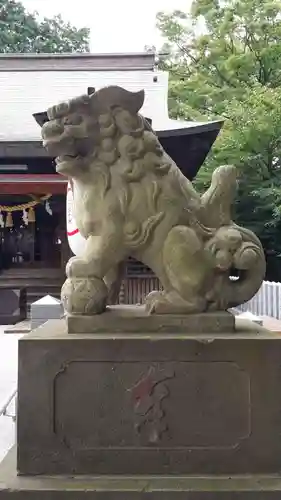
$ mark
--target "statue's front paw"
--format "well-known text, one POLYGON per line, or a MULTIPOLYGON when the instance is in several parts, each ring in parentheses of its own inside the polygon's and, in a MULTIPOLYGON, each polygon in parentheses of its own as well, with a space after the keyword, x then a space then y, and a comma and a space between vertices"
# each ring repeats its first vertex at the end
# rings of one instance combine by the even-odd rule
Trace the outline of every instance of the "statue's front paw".
POLYGON ((66 266, 66 276, 69 278, 86 278, 90 275, 89 269, 89 265, 83 260, 77 257, 72 257, 68 262, 66 266))

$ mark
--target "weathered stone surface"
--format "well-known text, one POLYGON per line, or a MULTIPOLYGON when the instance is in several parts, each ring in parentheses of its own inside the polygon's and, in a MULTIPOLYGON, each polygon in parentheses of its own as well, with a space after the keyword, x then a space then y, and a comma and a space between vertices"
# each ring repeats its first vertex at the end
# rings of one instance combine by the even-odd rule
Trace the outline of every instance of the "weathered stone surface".
POLYGON ((250 331, 233 334, 136 334, 116 334, 68 335, 64 321, 50 322, 19 341, 18 452, 18 469, 21 474, 205 474, 273 474, 281 471, 281 398, 280 387, 281 365, 281 338, 256 325, 251 325, 250 331))
POLYGON ((149 294, 145 304, 150 314, 194 314, 209 311, 221 311, 247 301, 258 291, 265 275, 265 260, 261 243, 252 232, 236 225, 232 220, 231 211, 236 189, 236 169, 232 166, 220 166, 213 174, 210 188, 201 196, 163 149, 147 120, 140 113, 144 100, 144 92, 132 93, 116 85, 96 90, 92 88, 88 94, 51 107, 47 112, 46 121, 42 127, 43 143, 51 155, 56 156, 56 171, 71 180, 74 203, 74 217, 83 242, 79 256, 71 258, 66 267, 67 279, 62 288, 62 302, 68 314, 93 315, 103 313, 110 297, 115 295, 121 282, 122 264, 129 257, 136 258, 150 268, 160 280, 164 290, 149 294), (236 282, 229 278, 235 269, 240 279, 236 282))
POLYGON ((18 322, 23 321, 26 317, 27 304, 26 293, 26 288, 19 289, 10 287, 0 287, 0 325, 15 324, 18 322))
POLYGON ((160 477, 145 476, 117 477, 108 476, 92 477, 75 476, 43 477, 24 477, 16 475, 16 469, 15 450, 13 450, 0 466, 0 500, 80 500, 142 500, 146 499, 153 500, 226 500, 272 500, 279 500, 281 496, 281 476, 263 476, 255 475, 251 476, 223 477, 210 476, 200 477, 160 477))
POLYGON ((71 315, 66 318, 68 333, 82 334, 105 333, 142 333, 149 332, 149 334, 158 333, 202 333, 207 332, 211 334, 223 332, 226 333, 234 333, 235 329, 235 319, 233 315, 227 312, 221 312, 187 315, 149 315, 144 306, 120 306, 109 306, 104 314, 89 316, 81 316, 71 315))

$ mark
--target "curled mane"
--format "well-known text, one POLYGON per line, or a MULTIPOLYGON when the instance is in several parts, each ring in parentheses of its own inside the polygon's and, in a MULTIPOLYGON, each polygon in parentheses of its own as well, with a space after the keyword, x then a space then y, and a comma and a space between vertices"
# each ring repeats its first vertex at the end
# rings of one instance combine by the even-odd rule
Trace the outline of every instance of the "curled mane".
POLYGON ((103 165, 103 169, 107 172, 109 179, 107 183, 108 188, 111 184, 111 170, 120 165, 120 175, 124 183, 130 183, 139 181, 150 172, 157 176, 162 176, 168 173, 171 165, 164 156, 164 152, 156 136, 145 118, 138 114, 134 115, 128 111, 118 107, 116 107, 106 114, 100 115, 98 119, 100 139, 96 152, 96 162, 94 159, 94 164, 98 165, 100 161, 103 165))

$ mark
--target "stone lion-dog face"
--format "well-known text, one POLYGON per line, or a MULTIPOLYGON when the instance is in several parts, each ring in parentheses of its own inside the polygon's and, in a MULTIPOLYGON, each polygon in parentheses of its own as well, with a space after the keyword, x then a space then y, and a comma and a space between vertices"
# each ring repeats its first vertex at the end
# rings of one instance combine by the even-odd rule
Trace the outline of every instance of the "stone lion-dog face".
POLYGON ((144 99, 144 92, 135 93, 129 92, 119 87, 108 87, 96 92, 92 88, 89 95, 83 95, 52 107, 47 110, 48 121, 43 124, 42 129, 43 145, 52 156, 56 157, 57 172, 71 177, 86 169, 89 163, 101 149, 104 154, 101 159, 108 163, 113 155, 112 164, 116 159, 116 150, 114 156, 112 153, 115 149, 113 138, 116 134, 116 127, 121 128, 123 134, 132 129, 138 130, 138 123, 132 123, 132 119, 139 121, 138 111, 142 107, 144 99))

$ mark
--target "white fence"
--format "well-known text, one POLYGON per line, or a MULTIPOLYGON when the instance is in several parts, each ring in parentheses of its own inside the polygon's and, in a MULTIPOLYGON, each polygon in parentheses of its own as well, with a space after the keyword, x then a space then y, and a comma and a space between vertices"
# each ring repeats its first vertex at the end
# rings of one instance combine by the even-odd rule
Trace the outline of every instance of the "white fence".
POLYGON ((281 319, 281 283, 275 282, 264 281, 260 289, 256 295, 248 302, 236 308, 237 310, 242 311, 249 311, 254 314, 259 316, 263 315, 273 317, 277 319, 281 319))
MULTIPOLYGON (((258 316, 269 316, 277 319, 281 319, 281 283, 275 282, 264 281, 258 293, 247 303, 235 308, 235 310, 242 312, 249 311, 258 316)), ((146 276, 132 276, 124 281, 119 298, 119 303, 128 304, 133 304, 142 303, 145 296, 152 290, 157 290, 161 289, 159 281, 156 277, 146 276)))
POLYGON ((162 289, 158 278, 151 276, 145 276, 141 275, 139 276, 132 276, 128 277, 123 281, 121 289, 119 296, 119 303, 124 304, 142 304, 146 296, 152 291, 162 289))

